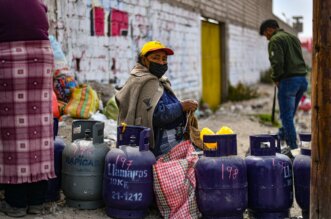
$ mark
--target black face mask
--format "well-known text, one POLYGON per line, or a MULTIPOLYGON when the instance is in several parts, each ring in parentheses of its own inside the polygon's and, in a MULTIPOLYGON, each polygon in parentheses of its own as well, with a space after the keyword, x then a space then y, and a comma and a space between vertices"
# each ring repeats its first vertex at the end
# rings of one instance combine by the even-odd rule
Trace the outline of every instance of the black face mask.
POLYGON ((162 64, 164 65, 154 62, 150 62, 149 71, 154 75, 159 78, 160 78, 164 75, 168 68, 167 64, 162 64))

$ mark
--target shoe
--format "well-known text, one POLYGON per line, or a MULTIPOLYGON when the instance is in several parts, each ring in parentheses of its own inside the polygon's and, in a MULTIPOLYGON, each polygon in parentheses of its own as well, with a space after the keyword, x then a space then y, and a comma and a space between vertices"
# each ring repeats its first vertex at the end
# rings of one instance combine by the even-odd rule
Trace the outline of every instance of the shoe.
POLYGON ((290 148, 288 147, 284 147, 282 148, 281 149, 281 154, 283 154, 287 156, 292 160, 294 159, 294 157, 292 153, 290 148))
POLYGON ((40 215, 44 213, 44 205, 42 204, 38 205, 30 205, 28 208, 27 213, 30 214, 36 214, 40 215))
POLYGON ((8 216, 13 217, 22 217, 26 216, 27 212, 27 208, 19 208, 10 206, 7 202, 3 201, 0 204, 0 212, 2 212, 8 216))

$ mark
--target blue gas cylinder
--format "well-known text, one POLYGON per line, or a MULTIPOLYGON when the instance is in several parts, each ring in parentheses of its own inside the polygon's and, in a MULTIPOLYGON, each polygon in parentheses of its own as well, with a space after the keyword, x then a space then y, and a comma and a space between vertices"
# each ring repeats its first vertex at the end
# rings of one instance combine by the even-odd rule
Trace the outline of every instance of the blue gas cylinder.
POLYGON ((103 188, 103 195, 106 205, 106 212, 109 217, 120 218, 143 218, 153 200, 153 176, 152 167, 156 160, 154 155, 149 149, 148 139, 150 135, 150 129, 148 128, 137 126, 118 126, 117 141, 117 148, 111 150, 106 156, 105 161, 103 188))
POLYGON ((62 138, 58 136, 56 136, 54 142, 54 166, 55 170, 56 178, 48 180, 48 187, 46 195, 46 201, 49 202, 58 201, 60 198, 61 179, 62 159, 62 153, 65 147, 65 144, 62 138))
POLYGON ((251 156, 246 157, 246 161, 248 185, 248 205, 250 217, 256 219, 283 219, 289 217, 289 209, 291 208, 293 201, 293 191, 292 168, 292 164, 290 158, 282 154, 276 153, 275 142, 274 136, 266 135, 256 135, 250 137, 251 156))
POLYGON ((203 216, 203 218, 242 219, 243 217, 243 213, 247 206, 247 177, 245 161, 237 155, 237 149, 236 134, 231 134, 229 135, 205 135, 203 139, 203 143, 217 143, 217 148, 212 150, 204 150, 204 154, 198 161, 195 168, 197 183, 197 202, 199 209, 203 216))
POLYGON ((66 197, 66 202, 68 206, 83 209, 95 209, 104 205, 102 198, 102 189, 104 165, 105 157, 109 149, 104 142, 103 136, 104 123, 98 121, 84 120, 77 120, 72 123, 72 144, 66 146, 62 155, 62 188, 63 192, 66 197))
POLYGON ((297 202, 299 206, 302 210, 302 214, 304 219, 309 219, 310 197, 310 182, 311 160, 311 149, 310 145, 311 139, 311 134, 305 133, 300 133, 299 136, 301 143, 301 154, 296 156, 293 163, 294 184, 295 188, 295 197, 297 202))

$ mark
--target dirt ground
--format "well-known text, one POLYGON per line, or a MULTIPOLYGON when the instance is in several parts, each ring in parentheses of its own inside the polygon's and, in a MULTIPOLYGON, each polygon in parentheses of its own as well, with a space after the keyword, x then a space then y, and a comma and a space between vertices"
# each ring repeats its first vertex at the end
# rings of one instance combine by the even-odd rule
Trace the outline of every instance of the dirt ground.
MULTIPOLYGON (((258 88, 261 95, 260 97, 252 100, 234 103, 228 102, 224 104, 213 114, 207 118, 203 118, 199 119, 199 128, 208 127, 214 131, 217 131, 221 126, 225 125, 233 129, 233 130, 237 135, 237 139, 238 155, 244 157, 249 147, 249 136, 255 134, 277 133, 277 128, 260 123, 258 119, 253 115, 261 113, 271 113, 273 92, 273 87, 269 85, 258 85, 258 88)), ((98 219, 109 217, 105 213, 105 209, 103 208, 95 210, 81 210, 70 208, 65 205, 65 200, 62 200, 57 203, 49 203, 48 206, 52 213, 38 216, 33 216, 29 215, 24 218, 31 219, 53 219, 57 218, 68 219, 85 219, 89 218, 98 219)), ((306 113, 299 110, 296 117, 296 122, 297 132, 310 132, 311 126, 311 112, 306 113)), ((60 126, 60 135, 64 137, 66 142, 70 141, 70 128, 66 123, 60 126)), ((295 203, 291 209, 291 215, 294 219, 301 215, 301 211, 295 203)), ((151 212, 146 218, 162 218, 155 212, 151 212)), ((1 214, 0 213, 0 218, 10 218, 1 214)))

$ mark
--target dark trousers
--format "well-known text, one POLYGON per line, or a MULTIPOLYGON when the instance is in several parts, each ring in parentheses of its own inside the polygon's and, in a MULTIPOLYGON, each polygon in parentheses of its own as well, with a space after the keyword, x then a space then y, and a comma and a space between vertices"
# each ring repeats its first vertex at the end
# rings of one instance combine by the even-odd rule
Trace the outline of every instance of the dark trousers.
POLYGON ((20 208, 24 208, 30 205, 40 205, 44 203, 48 185, 46 180, 42 181, 41 181, 33 183, 13 184, 4 184, 5 194, 5 200, 10 206, 20 208))

